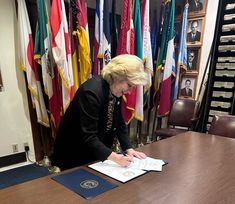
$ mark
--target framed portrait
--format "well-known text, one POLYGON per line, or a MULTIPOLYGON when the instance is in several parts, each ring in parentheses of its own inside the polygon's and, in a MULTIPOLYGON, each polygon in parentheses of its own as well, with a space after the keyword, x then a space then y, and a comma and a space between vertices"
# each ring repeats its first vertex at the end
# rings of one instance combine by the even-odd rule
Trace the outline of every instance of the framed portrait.
MULTIPOLYGON (((198 17, 205 16, 207 7, 207 1, 209 0, 188 0, 189 7, 188 10, 188 15, 190 18, 193 17, 198 17)), ((175 14, 176 18, 178 18, 182 16, 183 14, 185 4, 186 6, 187 0, 176 0, 175 3, 175 14)))
POLYGON ((189 6, 189 17, 204 16, 206 13, 207 4, 207 0, 188 0, 189 6))
POLYGON ((190 98, 194 99, 195 97, 196 87, 197 79, 197 75, 188 75, 186 74, 182 76, 181 79, 179 94, 179 97, 182 98, 190 98))
POLYGON ((202 44, 204 28, 204 18, 194 18, 189 20, 188 19, 187 30, 187 44, 192 45, 200 45, 202 44))
POLYGON ((192 72, 198 73, 199 72, 199 68, 200 60, 201 52, 200 54, 201 47, 188 47, 187 50, 187 72, 191 73, 192 72))

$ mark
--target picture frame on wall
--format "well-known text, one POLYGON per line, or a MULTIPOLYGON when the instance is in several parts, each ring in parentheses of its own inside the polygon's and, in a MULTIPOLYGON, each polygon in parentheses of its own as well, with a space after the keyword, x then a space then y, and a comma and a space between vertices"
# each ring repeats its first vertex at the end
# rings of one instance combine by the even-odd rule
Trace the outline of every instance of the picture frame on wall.
POLYGON ((197 73, 199 72, 200 58, 201 54, 200 52, 201 48, 199 47, 188 47, 187 50, 187 72, 192 72, 197 73))
POLYGON ((197 75, 190 75, 186 74, 182 76, 181 79, 179 94, 179 98, 189 98, 194 99, 195 97, 196 87, 197 79, 197 75))
POLYGON ((188 20, 187 29, 187 44, 190 45, 201 45, 202 43, 203 37, 204 19, 202 18, 195 18, 188 20))
MULTIPOLYGON (((198 17, 205 16, 207 7, 207 1, 209 0, 188 0, 189 7, 188 10, 188 15, 190 18, 194 17, 198 17)), ((184 8, 185 4, 186 6, 187 0, 176 0, 175 3, 175 14, 176 18, 177 18, 183 15, 184 8)))
POLYGON ((188 0, 189 6, 189 17, 204 16, 206 13, 207 4, 207 0, 188 0))

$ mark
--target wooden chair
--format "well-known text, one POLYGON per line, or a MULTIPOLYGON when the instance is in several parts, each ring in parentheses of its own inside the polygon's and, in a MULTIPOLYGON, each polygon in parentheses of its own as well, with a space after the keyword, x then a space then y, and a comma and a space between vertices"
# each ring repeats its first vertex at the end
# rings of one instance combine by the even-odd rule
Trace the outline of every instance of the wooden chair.
POLYGON ((165 139, 166 138, 185 132, 190 130, 194 130, 194 127, 198 119, 197 117, 199 108, 199 102, 194 100, 186 99, 176 99, 172 104, 168 119, 167 128, 162 128, 156 129, 156 130, 154 134, 155 138, 165 139))
POLYGON ((214 115, 213 118, 211 125, 208 132, 210 134, 212 134, 226 137, 235 138, 235 116, 233 115, 214 115))

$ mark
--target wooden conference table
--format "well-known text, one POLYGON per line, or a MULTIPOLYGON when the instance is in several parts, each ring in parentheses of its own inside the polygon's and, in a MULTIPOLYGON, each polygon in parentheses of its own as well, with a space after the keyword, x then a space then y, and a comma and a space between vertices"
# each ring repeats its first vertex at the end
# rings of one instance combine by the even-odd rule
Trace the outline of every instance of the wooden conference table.
POLYGON ((118 184, 118 187, 104 193, 89 200, 86 200, 53 180, 49 176, 37 179, 4 189, 0 191, 0 204, 70 204, 74 203, 78 204, 89 203, 112 204, 147 204, 151 203, 156 204, 164 203, 169 204, 214 204, 219 203, 230 204, 235 203, 235 139, 193 132, 188 132, 138 148, 151 157, 163 159, 170 163, 163 167, 163 172, 150 172, 124 184, 114 180, 95 171, 84 166, 77 168, 84 168, 114 183, 118 184))

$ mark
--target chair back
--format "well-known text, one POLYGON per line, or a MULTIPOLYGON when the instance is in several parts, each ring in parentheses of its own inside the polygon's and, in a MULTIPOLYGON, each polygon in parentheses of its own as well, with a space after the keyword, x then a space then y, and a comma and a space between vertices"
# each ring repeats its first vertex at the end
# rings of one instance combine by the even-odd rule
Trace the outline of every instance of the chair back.
POLYGON ((199 108, 199 102, 194 100, 186 99, 176 99, 173 103, 171 108, 168 120, 168 125, 177 126, 188 127, 189 129, 192 125, 192 120, 197 117, 198 112, 199 108))
POLYGON ((210 134, 218 135, 226 137, 235 138, 235 116, 233 115, 214 115, 213 118, 211 125, 208 132, 210 134))

